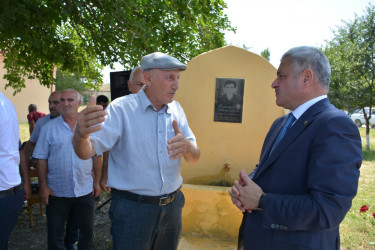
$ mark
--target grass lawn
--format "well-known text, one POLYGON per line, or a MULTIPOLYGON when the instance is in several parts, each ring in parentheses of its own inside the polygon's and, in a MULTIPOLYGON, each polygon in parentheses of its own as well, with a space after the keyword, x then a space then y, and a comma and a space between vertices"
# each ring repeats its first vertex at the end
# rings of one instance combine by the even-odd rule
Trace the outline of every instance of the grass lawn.
MULTIPOLYGON (((363 163, 361 169, 361 175, 359 180, 358 195, 354 198, 352 207, 345 218, 340 227, 341 237, 341 249, 375 249, 375 218, 372 216, 375 212, 375 132, 372 128, 370 131, 370 139, 371 145, 369 150, 363 150, 363 163), (360 214, 360 209, 363 205, 368 205, 369 210, 360 214)), ((20 137, 22 142, 27 141, 29 138, 28 123, 20 123, 20 137)), ((363 148, 365 148, 365 128, 360 128, 361 137, 362 137, 363 148)))
POLYGON ((346 216, 340 227, 341 237, 341 249, 375 249, 375 219, 372 214, 375 214, 375 133, 374 129, 370 129, 370 150, 365 149, 366 142, 365 135, 365 128, 360 128, 361 138, 362 136, 363 154, 363 160, 359 182, 358 192, 353 201, 352 207, 346 216), (367 205, 370 209, 368 211, 361 213, 360 209, 363 205, 367 205))
MULTIPOLYGON (((21 123, 19 124, 20 132, 20 136, 21 142, 23 142, 28 141, 30 137, 29 130, 29 126, 27 122, 23 122, 25 123, 21 123)), ((84 109, 87 106, 85 105, 81 105, 78 110, 80 111, 84 109)))
POLYGON ((29 131, 29 126, 27 122, 23 123, 21 123, 19 124, 20 134, 20 139, 22 143, 29 140, 30 136, 29 131))

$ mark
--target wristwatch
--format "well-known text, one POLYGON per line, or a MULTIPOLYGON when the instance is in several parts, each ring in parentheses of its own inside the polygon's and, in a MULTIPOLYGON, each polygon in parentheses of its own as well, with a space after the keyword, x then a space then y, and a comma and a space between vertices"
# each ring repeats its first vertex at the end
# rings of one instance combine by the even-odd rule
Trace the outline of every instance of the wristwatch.
POLYGON ((261 197, 260 195, 259 203, 257 209, 262 211, 263 209, 263 200, 266 195, 266 193, 262 193, 261 197))

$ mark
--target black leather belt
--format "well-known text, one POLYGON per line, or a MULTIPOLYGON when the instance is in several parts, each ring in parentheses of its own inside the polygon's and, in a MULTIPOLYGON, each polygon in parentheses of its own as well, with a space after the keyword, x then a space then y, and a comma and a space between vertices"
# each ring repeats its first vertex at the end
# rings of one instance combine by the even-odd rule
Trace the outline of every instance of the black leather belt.
POLYGON ((18 191, 22 189, 22 184, 20 184, 16 186, 7 190, 0 191, 0 198, 2 198, 12 194, 16 194, 18 191))
POLYGON ((180 187, 175 191, 171 193, 160 196, 152 196, 140 195, 127 191, 119 190, 112 188, 111 189, 112 193, 121 197, 128 200, 149 204, 159 205, 160 206, 164 206, 169 204, 175 200, 177 196, 180 191, 180 187))

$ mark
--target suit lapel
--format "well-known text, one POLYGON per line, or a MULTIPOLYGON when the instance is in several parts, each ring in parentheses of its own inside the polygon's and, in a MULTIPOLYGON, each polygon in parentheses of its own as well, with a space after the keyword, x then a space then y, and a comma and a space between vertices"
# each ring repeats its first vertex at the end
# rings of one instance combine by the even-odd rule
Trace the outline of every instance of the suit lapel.
POLYGON ((268 137, 267 142, 265 142, 264 150, 263 151, 260 160, 259 165, 264 165, 264 163, 267 159, 268 158, 267 156, 269 155, 274 143, 286 121, 287 117, 287 115, 285 115, 281 118, 282 120, 276 124, 274 128, 269 132, 270 134, 268 137))
POLYGON ((297 120, 293 126, 275 148, 270 156, 269 154, 274 142, 286 120, 286 115, 282 122, 271 131, 272 135, 270 135, 269 139, 260 160, 258 169, 255 174, 254 179, 255 179, 264 171, 274 163, 291 143, 293 143, 298 136, 308 127, 314 122, 316 115, 325 109, 330 104, 328 98, 325 98, 315 104, 305 111, 301 117, 297 120))

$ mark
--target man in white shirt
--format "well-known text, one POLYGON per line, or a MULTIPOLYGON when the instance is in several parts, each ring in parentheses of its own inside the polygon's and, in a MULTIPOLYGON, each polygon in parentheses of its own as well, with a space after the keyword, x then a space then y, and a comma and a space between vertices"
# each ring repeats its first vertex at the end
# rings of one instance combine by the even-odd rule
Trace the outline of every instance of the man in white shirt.
POLYGON ((19 150, 19 128, 16 110, 13 104, 0 92, 0 122, 2 125, 0 129, 0 210, 0 249, 8 249, 8 240, 15 225, 18 217, 22 209, 24 198, 24 191, 21 182, 21 178, 19 172, 20 155, 19 150))

